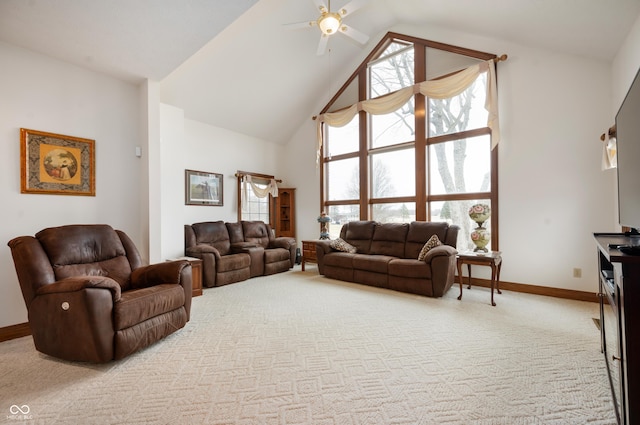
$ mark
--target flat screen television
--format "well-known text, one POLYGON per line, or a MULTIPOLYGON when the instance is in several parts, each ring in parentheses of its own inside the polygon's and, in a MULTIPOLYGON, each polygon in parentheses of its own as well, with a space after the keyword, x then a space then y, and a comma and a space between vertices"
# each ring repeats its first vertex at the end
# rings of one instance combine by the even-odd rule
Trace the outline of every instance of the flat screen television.
POLYGON ((616 116, 617 171, 618 183, 618 199, 619 225, 632 228, 631 233, 637 233, 640 228, 640 69, 635 77, 625 98, 616 116))

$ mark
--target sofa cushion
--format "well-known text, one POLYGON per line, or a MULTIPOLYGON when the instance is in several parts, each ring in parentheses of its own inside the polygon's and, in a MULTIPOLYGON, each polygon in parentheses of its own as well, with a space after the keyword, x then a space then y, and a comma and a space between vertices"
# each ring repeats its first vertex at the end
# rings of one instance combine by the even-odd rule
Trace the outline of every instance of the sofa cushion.
POLYGON ((388 265, 388 271, 389 275, 407 278, 418 278, 431 279, 431 266, 423 261, 415 259, 392 259, 388 265))
POLYGON ((108 225, 71 225, 44 229, 35 235, 48 256, 57 280, 80 275, 99 276, 107 276, 118 282, 123 289, 128 289, 131 267, 124 247, 116 231, 108 225), (63 240, 64 244, 59 243, 63 240))
POLYGON ((353 259, 353 268, 360 270, 365 270, 376 273, 388 274, 388 263, 392 260, 396 259, 396 257, 387 256, 383 255, 368 255, 356 254, 353 259))
POLYGON ((338 239, 332 240, 329 244, 331 248, 336 250, 339 251, 350 253, 356 253, 356 248, 352 245, 340 238, 336 238, 338 239))
POLYGON ((238 253, 236 254, 231 254, 220 257, 217 261, 217 272, 220 273, 248 268, 250 267, 251 259, 250 255, 247 253, 238 253))
POLYGON ((242 224, 239 222, 228 223, 225 223, 228 231, 231 244, 244 243, 244 238, 242 224))
POLYGON ((402 258, 405 252, 405 241, 409 226, 407 223, 382 223, 376 225, 373 236, 371 245, 370 254, 385 255, 402 258))
POLYGON ((265 223, 261 221, 242 221, 242 225, 244 237, 244 241, 247 242, 255 243, 256 246, 261 246, 266 249, 269 245, 269 243, 271 238, 269 234, 269 229, 265 223))
POLYGON ((206 244, 216 248, 221 255, 227 255, 230 251, 231 244, 227 227, 223 221, 218 221, 214 222, 206 222, 196 223, 192 225, 196 238, 197 244, 206 244))
POLYGON ((353 267, 353 259, 356 254, 353 254, 341 252, 332 252, 324 256, 324 265, 328 266, 352 269, 353 267))
POLYGON ((115 331, 124 329, 140 323, 146 320, 177 309, 184 305, 185 301, 185 295, 183 287, 177 284, 159 284, 159 285, 133 290, 122 292, 120 300, 114 304, 114 327, 115 331))
POLYGON ((282 248, 273 248, 264 250, 264 263, 267 264, 279 262, 284 260, 289 261, 290 259, 290 254, 289 250, 282 248))
POLYGON ((423 261, 430 250, 435 247, 443 244, 441 242, 437 235, 433 234, 431 237, 425 244, 421 250, 419 254, 417 259, 421 261, 423 261))
POLYGON ((366 254, 370 253, 371 241, 375 228, 376 222, 372 221, 354 221, 346 224, 342 227, 340 235, 341 238, 350 244, 356 247, 358 253, 366 254))
POLYGON ((415 221, 410 224, 406 239, 404 258, 408 258, 417 259, 420 252, 424 246, 425 242, 433 235, 437 235, 441 242, 448 240, 446 238, 449 226, 447 222, 419 222, 415 221))

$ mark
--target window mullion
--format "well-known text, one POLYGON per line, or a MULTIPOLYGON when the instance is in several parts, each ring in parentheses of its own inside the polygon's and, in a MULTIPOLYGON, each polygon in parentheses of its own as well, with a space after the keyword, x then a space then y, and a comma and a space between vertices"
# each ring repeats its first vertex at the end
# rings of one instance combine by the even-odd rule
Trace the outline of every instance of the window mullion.
MULTIPOLYGON (((370 217, 370 209, 368 204, 369 200, 370 186, 369 176, 368 153, 369 139, 368 122, 369 120, 366 112, 360 110, 359 115, 359 143, 359 164, 360 170, 359 174, 360 196, 360 220, 368 220, 370 217)), ((358 83, 358 99, 361 101, 367 99, 368 87, 367 68, 363 68, 360 72, 358 83)))
MULTIPOLYGON (((415 181, 416 209, 416 220, 421 221, 428 220, 427 207, 427 159, 426 139, 427 117, 426 111, 427 103, 424 94, 415 94, 415 111, 414 115, 415 125, 415 163, 416 177, 415 181)), ((426 61, 425 46, 417 43, 414 43, 414 83, 426 80, 426 61)))

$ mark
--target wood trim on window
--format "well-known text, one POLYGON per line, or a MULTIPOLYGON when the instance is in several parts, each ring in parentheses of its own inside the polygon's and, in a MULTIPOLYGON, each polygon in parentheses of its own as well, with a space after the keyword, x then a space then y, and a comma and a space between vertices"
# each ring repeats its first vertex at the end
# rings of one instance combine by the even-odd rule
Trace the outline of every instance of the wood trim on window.
MULTIPOLYGON (((418 94, 414 95, 415 106, 415 140, 407 143, 373 149, 369 148, 368 141, 369 126, 367 113, 363 111, 359 112, 359 151, 334 156, 330 159, 324 157, 324 145, 320 153, 320 199, 321 209, 336 205, 360 205, 360 220, 370 220, 373 204, 407 202, 416 202, 416 220, 426 221, 431 219, 428 206, 429 202, 444 201, 485 199, 490 200, 492 208, 491 223, 491 248, 496 251, 499 245, 498 228, 498 153, 496 148, 491 151, 491 174, 490 179, 491 191, 480 193, 458 193, 430 195, 429 169, 430 165, 428 147, 434 144, 491 134, 491 130, 487 127, 432 137, 428 137, 428 103, 425 96, 418 94), (387 198, 369 198, 370 182, 369 158, 372 154, 408 148, 407 145, 413 145, 415 156, 415 169, 416 175, 415 196, 387 198), (327 200, 327 177, 324 169, 328 162, 358 157, 359 171, 360 199, 356 200, 327 200)), ((368 100, 368 64, 375 59, 394 41, 412 43, 414 47, 414 83, 426 80, 427 67, 426 58, 426 48, 432 48, 484 61, 499 58, 495 54, 469 49, 392 32, 388 32, 356 69, 321 111, 325 114, 357 77, 358 91, 358 101, 368 100)))
MULTIPOLYGON (((237 181, 237 221, 240 222, 242 218, 242 178, 247 175, 258 178, 263 179, 268 183, 271 180, 276 178, 273 175, 237 170, 235 174, 237 181)), ((270 222, 273 220, 272 207, 271 197, 269 197, 269 218, 270 222)), ((282 183, 282 180, 276 179, 276 183, 282 183)), ((273 223, 268 223, 272 225, 273 223)))

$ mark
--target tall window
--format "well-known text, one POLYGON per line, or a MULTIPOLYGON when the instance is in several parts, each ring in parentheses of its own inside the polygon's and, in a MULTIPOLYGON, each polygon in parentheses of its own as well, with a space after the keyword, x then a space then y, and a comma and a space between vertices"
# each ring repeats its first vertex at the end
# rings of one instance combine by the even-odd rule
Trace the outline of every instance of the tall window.
MULTIPOLYGON (((269 210, 270 198, 269 196, 262 198, 257 197, 251 188, 245 191, 245 197, 241 203, 241 220, 250 221, 262 221, 266 223, 270 223, 269 218, 269 210)), ((266 188, 268 184, 259 183, 255 184, 262 189, 266 188)))
POLYGON ((270 220, 273 201, 273 196, 277 196, 277 182, 273 176, 242 171, 238 171, 236 174, 238 185, 238 221, 262 221, 274 225, 270 220))
MULTIPOLYGON (((489 204, 493 211, 489 228, 497 229, 497 149, 491 150, 491 131, 487 126, 487 112, 485 108, 486 72, 462 93, 449 99, 433 99, 417 94, 396 111, 381 116, 361 112, 345 127, 325 127, 325 141, 322 152, 322 206, 333 219, 330 228, 331 238, 337 237, 343 222, 355 220, 374 220, 382 222, 408 222, 416 220, 444 221, 461 226, 457 249, 474 249, 469 235, 475 226, 468 216, 468 209, 475 203, 489 204)), ((359 101, 382 97, 421 82, 446 77, 477 63, 491 59, 495 55, 394 34, 387 36, 352 76, 341 93, 322 112, 332 112, 359 101)), ((492 249, 497 249, 497 230, 492 230, 492 249)))

